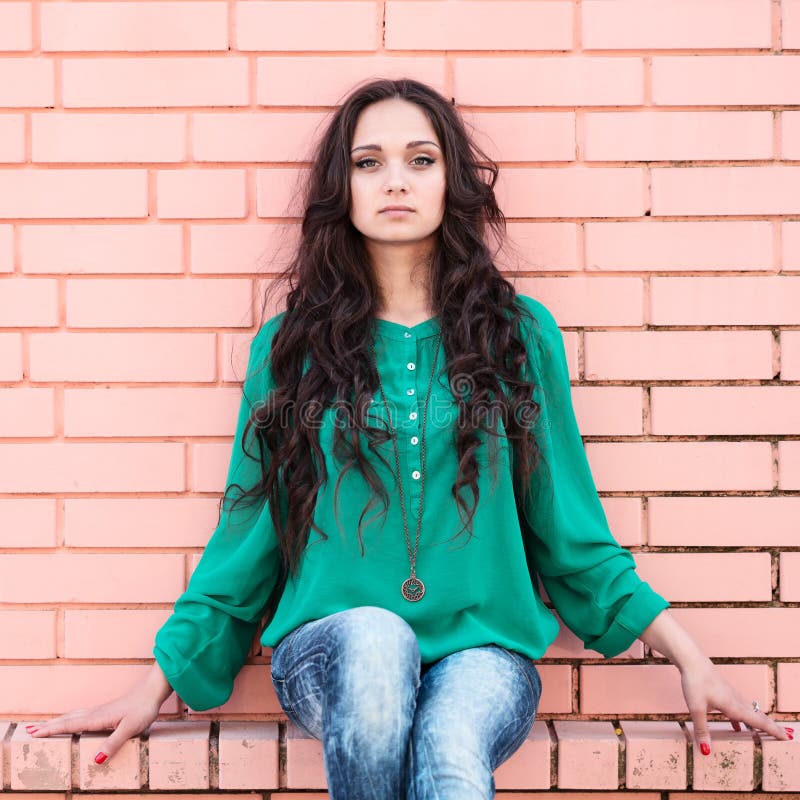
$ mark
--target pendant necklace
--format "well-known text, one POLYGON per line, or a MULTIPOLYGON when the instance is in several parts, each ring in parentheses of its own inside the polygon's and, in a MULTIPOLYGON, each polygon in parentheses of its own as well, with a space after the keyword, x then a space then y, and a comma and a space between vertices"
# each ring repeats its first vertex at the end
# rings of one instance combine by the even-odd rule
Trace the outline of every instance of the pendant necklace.
POLYGON ((377 367, 377 359, 375 359, 375 366, 383 402, 386 409, 397 469, 397 479, 399 491, 406 544, 410 562, 410 577, 402 583, 401 592, 404 598, 412 602, 420 601, 425 593, 425 586, 421 579, 416 576, 416 561, 421 529, 425 475, 425 435, 428 406, 441 339, 441 330, 437 337, 437 343, 433 358, 433 362, 423 414, 421 442, 421 466, 420 505, 415 545, 412 553, 410 542, 400 468, 399 454, 397 446, 397 432, 392 424, 388 401, 386 397, 377 367))

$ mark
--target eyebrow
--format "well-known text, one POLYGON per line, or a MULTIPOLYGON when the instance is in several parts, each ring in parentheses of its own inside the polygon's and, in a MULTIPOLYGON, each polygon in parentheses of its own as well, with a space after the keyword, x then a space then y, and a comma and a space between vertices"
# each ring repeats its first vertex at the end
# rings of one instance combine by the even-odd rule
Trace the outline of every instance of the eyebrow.
MULTIPOLYGON (((408 143, 406 147, 408 149, 416 147, 425 144, 429 144, 441 149, 436 143, 428 140, 416 140, 408 143)), ((353 153, 359 150, 369 150, 382 151, 381 145, 376 144, 368 144, 354 148, 350 153, 353 153)))

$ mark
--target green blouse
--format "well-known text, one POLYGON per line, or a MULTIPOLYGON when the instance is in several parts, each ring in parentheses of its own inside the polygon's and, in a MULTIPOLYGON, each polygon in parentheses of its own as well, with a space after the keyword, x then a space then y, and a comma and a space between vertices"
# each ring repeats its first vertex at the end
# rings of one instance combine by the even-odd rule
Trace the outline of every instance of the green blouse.
MULTIPOLYGON (((355 530, 371 491, 356 467, 348 470, 339 487, 337 527, 332 503, 341 466, 332 459, 333 418, 327 410, 319 434, 330 478, 318 495, 314 521, 329 535, 326 541, 312 528, 297 580, 288 579, 275 614, 260 636, 261 645, 272 648, 300 624, 358 605, 386 607, 407 621, 417 636, 423 664, 465 648, 495 643, 540 660, 559 632, 559 622, 537 592, 537 573, 561 621, 590 648, 609 658, 626 650, 669 603, 637 575, 633 555, 613 538, 592 477, 572 405, 569 375, 561 331, 549 310, 538 300, 517 294, 541 325, 523 318, 529 373, 541 410, 535 431, 549 470, 536 470, 531 498, 524 512, 534 532, 526 549, 514 496, 508 440, 498 441, 496 481, 488 461, 486 435, 478 452, 480 500, 473 520, 473 538, 465 545, 466 537, 451 490, 458 470, 452 428, 458 415, 440 347, 428 413, 423 518, 417 557, 417 574, 427 587, 423 599, 413 603, 401 595, 401 584, 410 574, 391 439, 378 447, 392 471, 365 447, 364 451, 390 495, 386 516, 379 500, 364 516, 362 530, 365 552, 363 557, 355 530)), ((193 710, 203 711, 226 702, 265 613, 265 603, 278 577, 279 549, 266 502, 257 507, 243 504, 224 512, 171 615, 156 633, 153 653, 171 686, 193 710)), ((375 356, 397 433, 401 477, 412 547, 415 540, 420 499, 422 414, 439 327, 437 316, 410 327, 376 317, 375 356)), ((257 480, 261 466, 242 455, 240 440, 253 403, 271 390, 271 369, 261 369, 285 311, 267 321, 252 341, 226 486, 234 482, 249 489, 257 480)), ((380 389, 376 391, 371 412, 387 420, 380 389)), ((469 489, 463 494, 470 509, 474 500, 469 489)))

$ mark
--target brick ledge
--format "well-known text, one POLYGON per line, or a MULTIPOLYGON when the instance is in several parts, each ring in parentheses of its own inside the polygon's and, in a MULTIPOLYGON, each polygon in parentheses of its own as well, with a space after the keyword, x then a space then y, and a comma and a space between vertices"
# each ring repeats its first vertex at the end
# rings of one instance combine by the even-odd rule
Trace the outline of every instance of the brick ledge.
MULTIPOLYGON (((3 748, 0 763, 0 792, 175 792, 258 791, 276 800, 284 795, 277 790, 327 790, 320 742, 309 737, 290 722, 221 720, 155 721, 145 734, 129 740, 105 765, 94 764, 94 756, 107 733, 66 734, 39 739, 28 736, 25 726, 42 720, 0 721, 0 740, 3 748)), ((692 722, 625 720, 618 723, 619 735, 611 721, 537 720, 523 747, 495 771, 496 790, 636 790, 712 792, 800 792, 800 743, 781 741, 755 730, 734 731, 729 722, 709 721, 713 753, 706 757, 693 745, 692 722)), ((286 795, 313 800, 310 795, 286 795)))

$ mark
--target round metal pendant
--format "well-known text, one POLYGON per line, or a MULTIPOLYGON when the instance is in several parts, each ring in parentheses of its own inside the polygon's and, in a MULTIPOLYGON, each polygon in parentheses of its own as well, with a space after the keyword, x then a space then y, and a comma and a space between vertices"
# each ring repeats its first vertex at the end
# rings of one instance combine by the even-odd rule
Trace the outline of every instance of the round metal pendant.
POLYGON ((419 578, 411 577, 403 582, 401 591, 404 597, 408 600, 414 602, 418 601, 425 595, 425 587, 422 581, 419 578))

